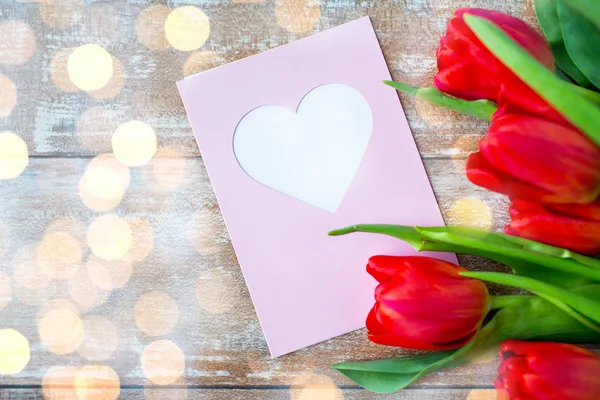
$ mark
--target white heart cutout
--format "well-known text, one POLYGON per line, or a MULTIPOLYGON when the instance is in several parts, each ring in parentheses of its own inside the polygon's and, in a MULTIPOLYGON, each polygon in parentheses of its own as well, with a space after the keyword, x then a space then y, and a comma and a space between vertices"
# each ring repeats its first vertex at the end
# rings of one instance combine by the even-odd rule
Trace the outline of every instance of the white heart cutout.
POLYGON ((284 107, 272 105, 258 107, 244 116, 235 130, 233 142, 234 153, 241 168, 256 181, 270 188, 311 205, 330 212, 335 212, 348 189, 361 162, 372 132, 372 114, 368 102, 356 89, 344 84, 326 84, 312 90, 301 100, 296 113, 284 107))

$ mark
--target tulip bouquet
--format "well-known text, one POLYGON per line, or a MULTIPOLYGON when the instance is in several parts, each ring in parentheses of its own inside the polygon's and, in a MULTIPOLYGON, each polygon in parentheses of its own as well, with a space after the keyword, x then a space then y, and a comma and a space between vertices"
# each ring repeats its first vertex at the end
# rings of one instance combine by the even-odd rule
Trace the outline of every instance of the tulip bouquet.
POLYGON ((365 321, 369 339, 377 344, 434 351, 413 357, 336 364, 332 367, 367 389, 383 394, 399 390, 430 373, 467 363, 499 350, 501 363, 495 384, 499 399, 600 400, 600 355, 572 344, 600 343, 600 259, 593 258, 600 253, 600 7, 595 0, 535 0, 536 13, 546 39, 523 21, 495 11, 476 9, 459 9, 453 16, 437 53, 439 71, 434 80, 436 88, 417 88, 393 81, 384 83, 418 98, 472 116, 491 120, 489 131, 479 144, 479 151, 468 156, 466 174, 471 182, 510 197, 510 221, 503 234, 465 227, 417 227, 386 225, 357 225, 330 232, 333 237, 354 232, 382 234, 404 240, 418 251, 454 252, 479 256, 508 265, 513 273, 472 272, 451 263, 427 257, 374 256, 368 261, 367 272, 376 279, 375 304, 365 321), (490 296, 484 281, 515 287, 530 294, 507 296, 490 296))

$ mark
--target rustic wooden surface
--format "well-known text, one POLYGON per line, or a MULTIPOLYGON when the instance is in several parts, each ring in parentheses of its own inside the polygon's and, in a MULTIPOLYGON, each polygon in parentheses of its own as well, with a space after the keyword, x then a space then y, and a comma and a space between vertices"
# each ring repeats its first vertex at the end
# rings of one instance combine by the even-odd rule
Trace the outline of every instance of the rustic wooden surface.
MULTIPOLYGON (((388 397, 365 392, 328 367, 334 362, 400 356, 410 352, 371 344, 361 330, 277 359, 271 360, 207 176, 174 83, 189 74, 239 59, 367 15, 372 19, 394 79, 417 85, 429 85, 436 69, 434 53, 449 17, 457 7, 474 6, 501 10, 535 24, 531 0, 318 0, 198 0, 191 3, 205 13, 210 21, 210 36, 202 48, 188 53, 166 45, 160 31, 168 12, 189 3, 173 1, 126 0, 101 2, 70 0, 49 0, 41 3, 0 0, 0 33, 7 20, 21 21, 34 33, 35 41, 20 44, 34 53, 17 66, 0 46, 0 74, 15 83, 17 102, 2 119, 2 105, 6 106, 6 85, 0 88, 0 131, 12 131, 27 142, 29 165, 16 179, 0 180, 0 329, 13 328, 30 340, 31 360, 25 369, 14 375, 0 375, 0 399, 27 398, 77 398, 74 390, 51 391, 58 380, 48 373, 51 367, 70 366, 75 373, 88 365, 109 366, 116 374, 102 382, 121 386, 121 398, 176 399, 382 399, 388 397), (130 169, 130 185, 112 210, 83 203, 80 182, 92 158, 111 151, 111 135, 122 122, 136 119, 151 125, 157 134, 159 153, 148 164, 130 169), (133 226, 146 225, 153 234, 143 240, 134 235, 132 275, 120 288, 99 288, 85 275, 89 251, 84 232, 98 216, 112 213, 121 216, 133 226), (69 81, 56 53, 89 43, 97 43, 109 51, 118 66, 107 88, 97 92, 78 91, 69 81), (81 254, 71 279, 40 280, 21 268, 27 260, 39 269, 39 248, 52 232, 68 232, 81 254), (84 334, 84 349, 65 341, 67 355, 47 347, 42 337, 60 341, 60 327, 40 322, 51 310, 72 310, 67 316, 92 324, 99 315, 111 322, 114 336, 103 330, 98 343, 84 334), (151 357, 143 351, 155 341, 170 340, 174 348, 151 357), (138 300, 148 292, 157 292, 158 304, 138 300), (153 19, 140 20, 140 13, 155 5, 153 19), (178 372, 177 349, 185 356, 185 370, 178 372), (161 372, 174 381, 161 386, 161 372), (146 39, 153 51, 139 42, 146 39), (55 228, 70 223, 70 229, 55 228)), ((486 123, 400 97, 447 224, 468 224, 500 231, 507 219, 507 199, 469 184, 464 175, 464 160, 486 130, 486 123)), ((488 359, 430 376, 389 399, 494 399, 493 382, 498 360, 488 359)), ((460 260, 468 269, 503 268, 465 256, 460 260)), ((64 256, 60 249, 47 245, 50 255, 64 256)), ((23 32, 8 31, 13 44, 23 32)))

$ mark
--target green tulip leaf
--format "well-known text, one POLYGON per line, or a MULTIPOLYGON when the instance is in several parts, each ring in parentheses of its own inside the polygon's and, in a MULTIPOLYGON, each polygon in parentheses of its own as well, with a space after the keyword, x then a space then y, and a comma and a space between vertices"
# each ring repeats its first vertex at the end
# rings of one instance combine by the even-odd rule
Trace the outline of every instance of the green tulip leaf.
MULTIPOLYGON (((569 56, 577 67, 588 79, 596 88, 600 88, 600 32, 593 23, 589 21, 576 11, 562 2, 558 0, 557 9, 565 45, 569 56)), ((600 7, 600 3, 596 6, 600 7)))
POLYGON ((538 341, 553 341, 579 344, 600 342, 600 333, 588 327, 548 302, 536 296, 527 296, 508 305, 498 311, 490 321, 468 344, 457 350, 433 353, 421 356, 387 360, 380 360, 361 362, 350 362, 333 365, 334 368, 364 388, 379 393, 391 393, 404 388, 430 373, 476 361, 483 355, 497 353, 500 345, 505 339, 514 339, 538 341))
POLYGON ((387 81, 382 82, 392 87, 399 91, 413 96, 418 99, 467 115, 486 120, 491 120, 492 115, 497 109, 496 103, 484 99, 471 101, 461 99, 447 95, 436 88, 430 87, 423 88, 411 86, 399 82, 387 81))
POLYGON ((593 88, 594 86, 578 68, 570 57, 565 46, 563 35, 557 11, 557 4, 558 0, 535 0, 535 10, 539 23, 550 46, 557 65, 562 71, 579 85, 588 88, 593 88))
POLYGON ((538 280, 527 277, 494 272, 460 272, 460 275, 481 280, 524 289, 554 303, 554 300, 563 303, 579 313, 596 324, 596 328, 600 333, 600 302, 586 296, 538 280))
POLYGON ((593 102, 573 89, 570 85, 559 78, 533 57, 501 29, 490 20, 465 13, 464 19, 467 24, 484 44, 497 58, 530 87, 550 104, 568 120, 585 134, 600 147, 600 108, 593 102))
POLYGON ((567 0, 567 4, 571 7, 575 9, 588 20, 595 24, 595 25, 600 26, 600 8, 597 0, 567 0))
POLYGON ((511 267, 516 274, 523 275, 567 288, 577 287, 596 281, 600 281, 600 260, 574 253, 567 250, 543 244, 523 238, 514 237, 506 234, 466 227, 453 226, 431 227, 416 227, 372 224, 370 225, 356 225, 330 232, 331 236, 336 236, 356 232, 367 232, 388 235, 405 241, 418 251, 452 252, 479 256, 496 261, 511 267))

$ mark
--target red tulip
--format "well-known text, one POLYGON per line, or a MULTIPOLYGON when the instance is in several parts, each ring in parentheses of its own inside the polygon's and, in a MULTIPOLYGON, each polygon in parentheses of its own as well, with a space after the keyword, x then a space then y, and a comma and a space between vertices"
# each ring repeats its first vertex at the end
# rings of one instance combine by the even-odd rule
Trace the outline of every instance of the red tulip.
POLYGON ((458 272, 467 271, 457 265, 436 259, 416 256, 408 257, 384 256, 374 256, 369 259, 367 270, 379 283, 375 292, 376 303, 368 316, 366 323, 369 339, 375 343, 415 349, 448 349, 460 347, 470 341, 476 333, 489 309, 489 295, 486 287, 481 281, 460 276, 458 272))
POLYGON ((475 184, 512 197, 540 203, 590 203, 600 194, 600 149, 589 139, 571 126, 561 124, 530 115, 516 114, 504 114, 498 111, 494 116, 488 134, 479 143, 479 151, 470 155, 467 162, 467 177, 475 184))
POLYGON ((554 59, 550 48, 545 40, 539 33, 524 22, 514 17, 496 11, 473 8, 463 8, 456 11, 448 26, 446 36, 442 37, 437 53, 438 73, 434 80, 436 87, 440 90, 457 97, 469 100, 484 99, 498 101, 500 87, 503 82, 512 81, 512 89, 528 96, 537 96, 491 53, 475 35, 463 20, 464 14, 472 14, 492 21, 537 59, 550 69, 554 69, 554 59))
POLYGON ((495 382, 499 400, 600 400, 600 357, 591 351, 577 346, 565 344, 544 342, 537 343, 511 340, 502 343, 500 350, 501 364, 498 370, 498 376, 495 382))
POLYGON ((532 203, 517 199, 512 202, 510 208, 511 222, 505 228, 505 232, 514 236, 518 236, 567 249, 580 253, 590 255, 600 254, 600 200, 586 205, 543 205, 532 203))

